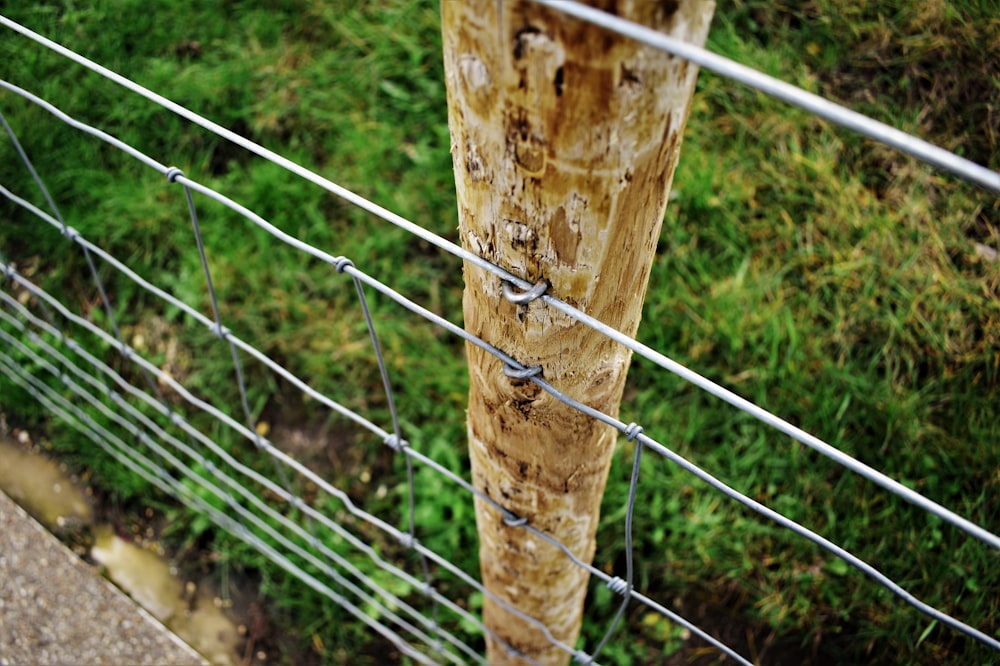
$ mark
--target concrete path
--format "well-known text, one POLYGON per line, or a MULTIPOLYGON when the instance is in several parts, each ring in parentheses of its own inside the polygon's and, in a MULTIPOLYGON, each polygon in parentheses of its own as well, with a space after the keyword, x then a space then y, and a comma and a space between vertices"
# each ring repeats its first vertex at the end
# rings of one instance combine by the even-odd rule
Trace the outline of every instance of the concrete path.
POLYGON ((78 665, 124 665, 189 666, 206 664, 203 658, 80 559, 0 491, 0 666, 27 665, 35 666, 78 665))

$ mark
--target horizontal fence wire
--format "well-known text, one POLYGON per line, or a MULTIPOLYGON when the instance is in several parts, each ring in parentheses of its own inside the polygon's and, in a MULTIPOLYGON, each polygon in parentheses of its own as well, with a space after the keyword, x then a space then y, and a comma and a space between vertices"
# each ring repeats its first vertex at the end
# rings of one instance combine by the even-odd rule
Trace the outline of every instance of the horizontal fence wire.
MULTIPOLYGON (((282 461, 343 502, 351 513, 367 521, 455 574, 463 575, 448 560, 433 552, 425 551, 415 539, 357 507, 347 495, 296 462, 257 434, 255 428, 243 425, 211 404, 198 398, 131 347, 75 313, 20 274, 7 262, 0 267, 6 277, 62 316, 99 337, 112 349, 118 348, 125 358, 137 364, 157 380, 167 385, 195 407, 219 420, 282 461)), ((0 194, 58 230, 71 241, 116 269, 130 279, 203 325, 214 334, 229 341, 287 379, 293 380, 313 397, 342 414, 349 410, 310 388, 300 379, 209 318, 136 274, 121 262, 53 217, 0 185, 0 194)), ((347 260, 295 241, 294 245, 370 286, 451 332, 495 354, 509 366, 522 371, 527 370, 511 357, 452 323, 424 309, 384 284, 361 272, 347 260)), ((78 121, 73 121, 74 126, 110 143, 164 174, 173 182, 181 183, 224 204, 283 239, 292 240, 255 214, 225 197, 182 176, 174 169, 163 166, 130 146, 78 121)), ((505 509, 452 472, 409 448, 404 442, 352 412, 355 421, 367 426, 389 446, 428 466, 505 514, 505 509)), ((295 504, 315 519, 325 521, 324 517, 311 511, 278 485, 242 465, 198 432, 190 432, 231 466, 248 475, 272 492, 295 504)), ((742 664, 747 662, 694 624, 634 590, 629 596, 657 611, 727 653, 742 664)), ((623 581, 577 559, 561 544, 521 521, 520 526, 559 548, 578 566, 585 568, 615 591, 624 592, 623 581)), ((49 110, 71 120, 51 105, 1 80, 0 87, 20 93, 49 110)), ((555 640, 543 625, 539 629, 561 648, 583 663, 591 657, 555 640)), ((4 295, 4 302, 37 325, 41 323, 11 297, 4 295)), ((462 575, 466 581, 501 604, 507 605, 475 581, 462 575)), ((114 380, 127 391, 136 395, 137 390, 119 376, 114 380)), ((165 406, 163 413, 177 426, 179 417, 165 406)), ((513 607, 509 611, 531 622, 538 623, 513 607)), ((73 350, 80 349, 74 341, 67 341, 73 350)), ((58 334, 58 328, 48 327, 50 333, 58 334)), ((515 516, 509 516, 512 523, 520 520, 515 516)))
POLYGON ((677 56, 728 79, 764 93, 790 105, 796 106, 833 123, 910 155, 921 161, 947 171, 996 194, 1000 194, 1000 174, 947 150, 812 93, 693 44, 687 43, 649 28, 571 0, 529 0, 534 3, 555 9, 569 16, 588 22, 629 38, 657 50, 677 56))
MULTIPOLYGON (((479 651, 448 627, 463 621, 481 635, 489 631, 462 600, 441 592, 439 578, 446 576, 466 591, 485 595, 534 626, 578 663, 595 663, 631 603, 639 604, 697 635, 739 664, 751 661, 636 587, 633 578, 632 522, 643 451, 665 458, 736 502, 836 556, 927 616, 999 651, 999 640, 924 602, 862 558, 730 486, 650 436, 641 425, 625 422, 570 398, 544 380, 537 369, 523 366, 508 354, 412 300, 353 264, 349 258, 328 253, 282 230, 253 211, 103 131, 69 116, 51 103, 10 82, 0 80, 0 87, 48 111, 54 118, 127 154, 182 189, 211 304, 212 318, 142 276, 66 223, 5 118, 3 124, 50 208, 49 214, 0 184, 0 195, 65 237, 85 255, 109 322, 106 330, 77 313, 17 269, 16 262, 0 255, 8 292, 0 291, 4 374, 132 470, 211 519, 389 640, 400 652, 422 663, 483 661, 479 651), (406 310, 500 358, 508 375, 530 380, 558 400, 616 429, 636 446, 626 507, 626 570, 624 579, 578 559, 562 544, 474 488, 468 480, 410 445, 403 437, 388 369, 365 296, 369 288, 406 310), (324 263, 353 284, 390 413, 386 428, 326 395, 226 327, 218 306, 195 209, 204 200, 226 207, 286 246, 324 263), (428 470, 500 512, 506 524, 546 541, 623 599, 603 636, 589 652, 557 641, 545 626, 496 598, 475 577, 420 541, 415 516, 415 468, 428 470), (401 529, 362 508, 345 492, 287 454, 261 433, 249 407, 242 358, 260 364, 336 414, 363 428, 403 459, 407 480, 406 529, 401 529), (124 340, 107 297, 102 268, 109 268, 205 329, 229 348, 241 404, 238 418, 193 393, 124 340), (279 481, 239 461, 163 394, 168 390, 194 412, 221 424, 271 459, 279 481), (385 557, 354 528, 359 523, 376 530, 415 557, 413 572, 385 557), (306 480, 340 505, 351 521, 339 520, 295 492, 290 475, 306 480), (403 595, 390 591, 328 543, 344 543, 408 590, 403 595), (121 357, 146 384, 145 390, 90 350, 90 338, 121 357), (130 445, 88 415, 97 412, 142 443, 150 456, 130 445), (39 376, 41 369, 87 405, 79 408, 39 376)), ((530 292, 535 285, 374 203, 1 16, 1 24, 402 229, 603 334, 657 365, 825 456, 849 470, 998 550, 1000 537, 664 355, 612 329, 552 295, 530 292)), ((1000 175, 923 141, 724 58, 576 3, 534 0, 688 60, 899 149, 991 191, 1000 193, 1000 175)), ((521 298, 514 289, 504 288, 509 300, 521 298)), ((494 636, 512 655, 524 655, 494 636)))

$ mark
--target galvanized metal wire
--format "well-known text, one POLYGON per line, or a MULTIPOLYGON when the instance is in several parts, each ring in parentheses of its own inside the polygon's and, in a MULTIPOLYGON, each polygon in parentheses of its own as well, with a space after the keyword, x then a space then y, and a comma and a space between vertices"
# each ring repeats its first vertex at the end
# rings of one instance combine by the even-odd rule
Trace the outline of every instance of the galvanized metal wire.
MULTIPOLYGON (((48 111, 53 118, 117 149, 164 176, 167 186, 181 186, 187 206, 179 215, 190 221, 212 313, 211 318, 156 284, 157 276, 140 276, 123 261, 68 225, 12 127, 0 114, 0 122, 51 210, 46 212, 0 183, 0 195, 74 245, 84 256, 108 322, 100 327, 18 270, 0 246, 0 270, 5 288, 0 290, 0 371, 134 472, 203 514, 381 635, 405 655, 421 663, 486 663, 481 654, 450 627, 460 621, 482 634, 490 632, 460 598, 450 598, 439 589, 438 579, 445 575, 469 593, 483 594, 536 628, 577 663, 593 664, 613 636, 631 604, 639 604, 695 634, 739 664, 751 661, 634 585, 633 521, 642 455, 651 452, 678 466, 723 495, 837 557, 928 617, 1000 651, 1000 639, 920 600, 892 578, 843 547, 736 490, 647 434, 644 429, 574 400, 544 380, 540 367, 526 367, 508 354, 412 300, 355 265, 352 260, 303 242, 239 203, 98 128, 78 120, 17 84, 0 80, 0 88, 48 111), (531 381, 561 402, 621 432, 636 447, 625 509, 626 566, 623 578, 581 561, 565 546, 473 487, 467 478, 417 450, 404 439, 389 372, 365 291, 374 290, 409 312, 499 358, 508 375, 531 381), (198 206, 223 205, 278 241, 350 278, 379 372, 390 423, 384 427, 330 398, 224 325, 200 228, 198 206), (419 540, 415 467, 427 469, 500 513, 508 527, 523 529, 561 551, 568 560, 623 598, 604 634, 589 651, 558 641, 546 626, 500 600, 446 554, 429 549, 419 540), (249 404, 245 360, 259 364, 332 412, 365 429, 402 458, 406 479, 405 530, 358 505, 349 495, 261 435, 249 404), (204 327, 228 348, 240 402, 239 417, 197 395, 125 341, 110 303, 101 267, 111 271, 182 314, 186 323, 204 327), (251 444, 273 462, 274 478, 239 460, 189 417, 202 414, 251 444), (364 524, 416 556, 416 572, 383 555, 354 523, 364 524), (389 578, 403 582, 411 594, 396 594, 330 545, 331 539, 346 544, 389 578), (296 480, 307 481, 339 504, 351 521, 337 519, 296 493, 296 480), (106 362, 107 352, 116 353, 145 385, 144 389, 106 362), (182 402, 183 409, 164 395, 166 389, 182 402), (122 432, 143 446, 125 443, 122 432)), ((628 337, 547 292, 547 283, 530 283, 416 224, 0 15, 0 24, 198 125, 274 163, 473 266, 495 276, 505 297, 514 302, 535 300, 609 337, 646 359, 836 462, 840 465, 998 550, 1000 537, 664 355, 628 337)), ((901 150, 998 194, 1000 176, 963 158, 725 58, 573 2, 533 0, 683 58, 901 150)), ((493 635, 511 654, 525 656, 493 635)))

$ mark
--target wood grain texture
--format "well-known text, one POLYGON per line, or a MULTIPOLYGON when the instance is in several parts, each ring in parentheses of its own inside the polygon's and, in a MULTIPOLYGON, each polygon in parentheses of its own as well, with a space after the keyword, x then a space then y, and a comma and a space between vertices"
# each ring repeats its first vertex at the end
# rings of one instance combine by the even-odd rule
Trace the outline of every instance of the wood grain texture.
MULTIPOLYGON (((531 3, 514 0, 442 0, 445 69, 462 242, 466 248, 532 282, 548 280, 550 292, 632 337, 636 331, 696 76, 695 66, 531 3)), ((467 348, 471 383, 468 412, 469 445, 474 485, 507 509, 558 539, 583 561, 592 561, 600 506, 615 441, 615 431, 561 404, 530 381, 506 378, 500 361, 471 344, 467 348)), ((631 352, 537 302, 517 306, 503 298, 498 278, 466 264, 464 302, 465 328, 529 366, 542 365, 544 378, 570 397, 617 416, 631 352)), ((589 576, 558 550, 518 529, 505 526, 499 513, 482 502, 476 502, 483 584, 501 599, 545 624, 556 638, 574 647, 589 576)), ((590 4, 694 43, 704 44, 714 6, 711 1, 604 0, 590 4)), ((570 655, 553 647, 544 634, 487 599, 483 613, 487 626, 508 644, 543 664, 566 664, 570 655)), ((525 663, 489 638, 488 655, 492 664, 525 663)))

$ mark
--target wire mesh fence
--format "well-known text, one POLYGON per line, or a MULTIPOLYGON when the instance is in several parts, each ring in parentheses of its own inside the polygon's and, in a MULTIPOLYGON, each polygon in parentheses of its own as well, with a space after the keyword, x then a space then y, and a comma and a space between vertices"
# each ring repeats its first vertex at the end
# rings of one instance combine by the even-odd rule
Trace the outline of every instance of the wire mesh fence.
MULTIPOLYGON (((4 104, 31 104, 47 113, 47 122, 62 123, 157 175, 153 199, 163 224, 191 230, 183 247, 147 249, 184 254, 175 267, 199 275, 199 293, 176 293, 179 282, 168 275, 140 275, 118 251, 108 249, 132 221, 109 221, 105 229, 76 230, 72 203, 51 197, 45 183, 67 167, 17 139, 19 131, 2 116, 10 158, 19 160, 35 189, 18 193, 0 184, 10 212, 0 256, 3 276, 0 364, 6 377, 137 475, 194 509, 390 642, 403 655, 419 663, 481 663, 485 628, 476 611, 490 592, 450 549, 466 547, 441 534, 441 515, 470 522, 474 497, 495 507, 509 527, 524 530, 555 548, 621 601, 605 604, 600 626, 578 645, 563 644, 544 626, 496 597, 492 599, 537 628, 577 663, 596 663, 637 618, 663 618, 737 663, 754 663, 751 656, 671 608, 672 601, 636 577, 636 508, 660 481, 648 458, 664 459, 703 483, 708 493, 735 503, 829 554, 935 622, 1000 652, 996 627, 971 626, 956 612, 923 602, 907 575, 886 573, 860 555, 728 483, 669 446, 667 424, 625 421, 576 401, 545 380, 543 374, 469 332, 433 303, 420 303, 352 257, 333 253, 293 233, 296 201, 283 202, 286 225, 273 222, 201 180, 72 115, 16 83, 3 80, 4 104), (443 415, 401 405, 428 387, 399 386, 393 369, 416 361, 380 334, 393 320, 476 345, 502 360, 506 376, 529 381, 567 405, 618 430, 631 461, 619 475, 625 491, 603 510, 620 523, 624 557, 605 566, 580 561, 565 546, 474 488, 460 462, 442 451, 461 449, 461 441, 433 445, 438 418, 463 419, 460 409, 443 415), (311 333, 334 347, 354 349, 352 359, 331 374, 344 385, 334 391, 320 369, 298 362, 294 351, 255 336, 251 321, 270 293, 248 293, 247 271, 269 271, 271 258, 303 266, 299 278, 333 314, 311 333), (279 394, 335 423, 345 434, 332 465, 318 464, 316 447, 297 448, 273 432, 265 397, 279 394), (51 269, 34 254, 23 255, 17 234, 30 224, 36 237, 72 245, 82 289, 47 283, 51 269), (262 250, 252 266, 221 258, 222 249, 234 236, 251 236, 262 250), (394 471, 397 489, 370 483, 371 469, 345 463, 351 454, 394 471), (444 486, 452 506, 438 507, 433 497, 444 486), (428 517, 428 505, 445 513, 428 517)), ((670 373, 830 460, 889 495, 899 498, 975 541, 993 557, 1000 548, 996 527, 969 519, 641 342, 633 340, 540 288, 423 227, 1 16, 2 26, 115 83, 130 96, 139 96, 295 175, 426 244, 429 252, 464 261, 492 274, 512 301, 536 300, 623 345, 658 372, 670 373)), ((1000 174, 714 54, 574 3, 539 1, 576 19, 595 22, 905 151, 992 192, 1000 194, 1000 174)), ((517 646, 503 644, 512 655, 520 655, 517 646)), ((305 338, 292 344, 321 344, 305 338)))

